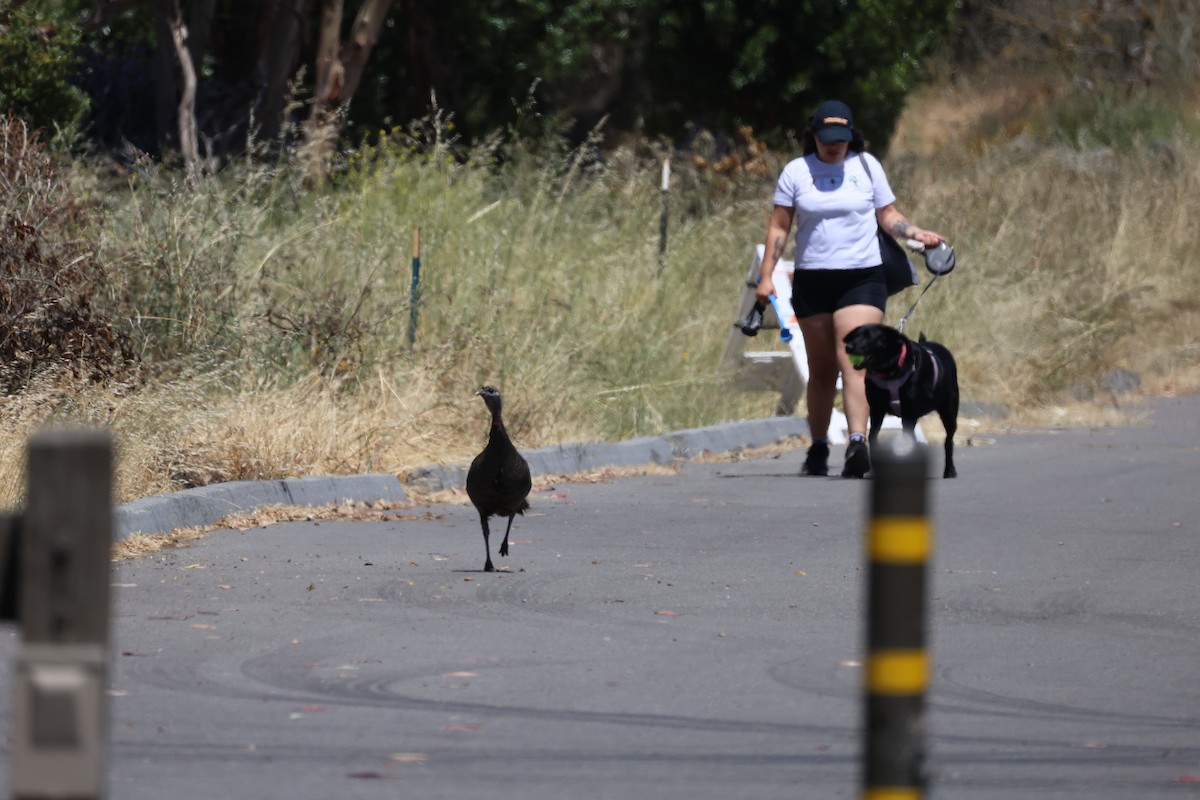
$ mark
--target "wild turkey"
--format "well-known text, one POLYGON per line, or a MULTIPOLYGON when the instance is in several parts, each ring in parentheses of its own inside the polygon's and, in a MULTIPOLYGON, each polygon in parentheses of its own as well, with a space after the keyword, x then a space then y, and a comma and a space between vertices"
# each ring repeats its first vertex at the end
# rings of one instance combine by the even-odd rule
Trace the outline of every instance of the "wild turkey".
POLYGON ((527 497, 531 489, 531 478, 528 464, 512 443, 502 421, 500 392, 493 386, 485 386, 475 393, 482 397, 493 417, 487 445, 473 460, 466 478, 467 494, 480 515, 487 558, 483 570, 490 573, 495 570, 490 555, 488 517, 493 516, 508 517, 508 522, 504 539, 499 550, 499 556, 508 556, 508 539, 514 517, 529 508, 527 497))

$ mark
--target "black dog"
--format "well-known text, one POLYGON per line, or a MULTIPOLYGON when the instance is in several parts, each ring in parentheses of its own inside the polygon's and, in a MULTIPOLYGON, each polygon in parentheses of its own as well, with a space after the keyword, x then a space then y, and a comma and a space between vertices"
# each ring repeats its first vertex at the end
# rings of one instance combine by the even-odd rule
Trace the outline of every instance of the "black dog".
POLYGON ((890 413, 901 418, 903 430, 911 435, 920 417, 936 410, 946 430, 944 478, 953 478, 957 475, 953 461, 953 437, 956 431, 959 397, 956 363, 948 349, 939 343, 926 340, 922 333, 919 342, 913 342, 894 328, 881 324, 858 326, 843 339, 854 368, 866 370, 866 394, 870 409, 869 442, 875 443, 885 415, 890 413))

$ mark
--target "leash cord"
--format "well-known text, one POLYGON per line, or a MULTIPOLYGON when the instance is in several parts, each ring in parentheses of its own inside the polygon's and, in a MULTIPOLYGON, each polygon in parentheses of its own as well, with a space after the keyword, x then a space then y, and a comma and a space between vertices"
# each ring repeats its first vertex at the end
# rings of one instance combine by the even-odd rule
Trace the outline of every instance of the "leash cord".
POLYGON ((923 290, 918 297, 903 316, 896 327, 898 332, 902 332, 905 324, 907 320, 925 294, 932 286, 941 275, 935 274, 925 286, 923 290))

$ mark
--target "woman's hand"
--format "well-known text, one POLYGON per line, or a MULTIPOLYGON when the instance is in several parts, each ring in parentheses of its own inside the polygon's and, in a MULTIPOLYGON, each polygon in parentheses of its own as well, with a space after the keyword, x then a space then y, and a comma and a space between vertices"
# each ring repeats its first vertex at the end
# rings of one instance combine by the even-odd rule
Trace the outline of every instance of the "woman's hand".
POLYGON ((756 290, 756 298, 759 303, 763 305, 768 305, 770 297, 775 291, 772 277, 769 275, 760 277, 756 290))
POLYGON ((928 248, 934 248, 946 239, 938 233, 918 228, 911 226, 907 238, 915 240, 920 242, 928 248))
POLYGON ((894 203, 880 209, 876 211, 877 220, 882 228, 902 242, 906 239, 911 239, 920 242, 927 247, 935 247, 946 239, 937 232, 922 229, 911 223, 896 207, 894 203))

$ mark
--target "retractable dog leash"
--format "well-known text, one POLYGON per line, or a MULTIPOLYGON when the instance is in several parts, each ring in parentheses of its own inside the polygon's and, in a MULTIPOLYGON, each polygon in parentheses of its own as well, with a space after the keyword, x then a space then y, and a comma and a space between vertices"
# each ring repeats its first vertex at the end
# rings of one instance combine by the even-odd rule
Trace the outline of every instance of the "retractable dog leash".
POLYGON ((949 244, 943 241, 931 250, 917 240, 909 239, 906 243, 909 249, 924 256, 928 271, 933 275, 920 294, 900 320, 896 327, 897 331, 902 332, 906 322, 924 295, 931 288, 938 278, 951 272, 954 268, 956 263, 955 252, 949 244))
MULTIPOLYGON (((896 326, 897 331, 902 332, 905 324, 926 292, 931 288, 938 278, 951 272, 956 264, 955 250, 944 240, 931 250, 917 240, 909 239, 905 242, 911 251, 922 255, 925 259, 927 269, 933 276, 896 326)), ((766 306, 756 303, 751 309, 746 319, 738 324, 743 333, 748 336, 755 336, 761 327, 766 306)), ((776 297, 773 293, 769 298, 780 320, 787 319, 785 310, 781 308, 776 297)), ((781 339, 788 343, 792 337, 786 326, 781 326, 781 339)))

